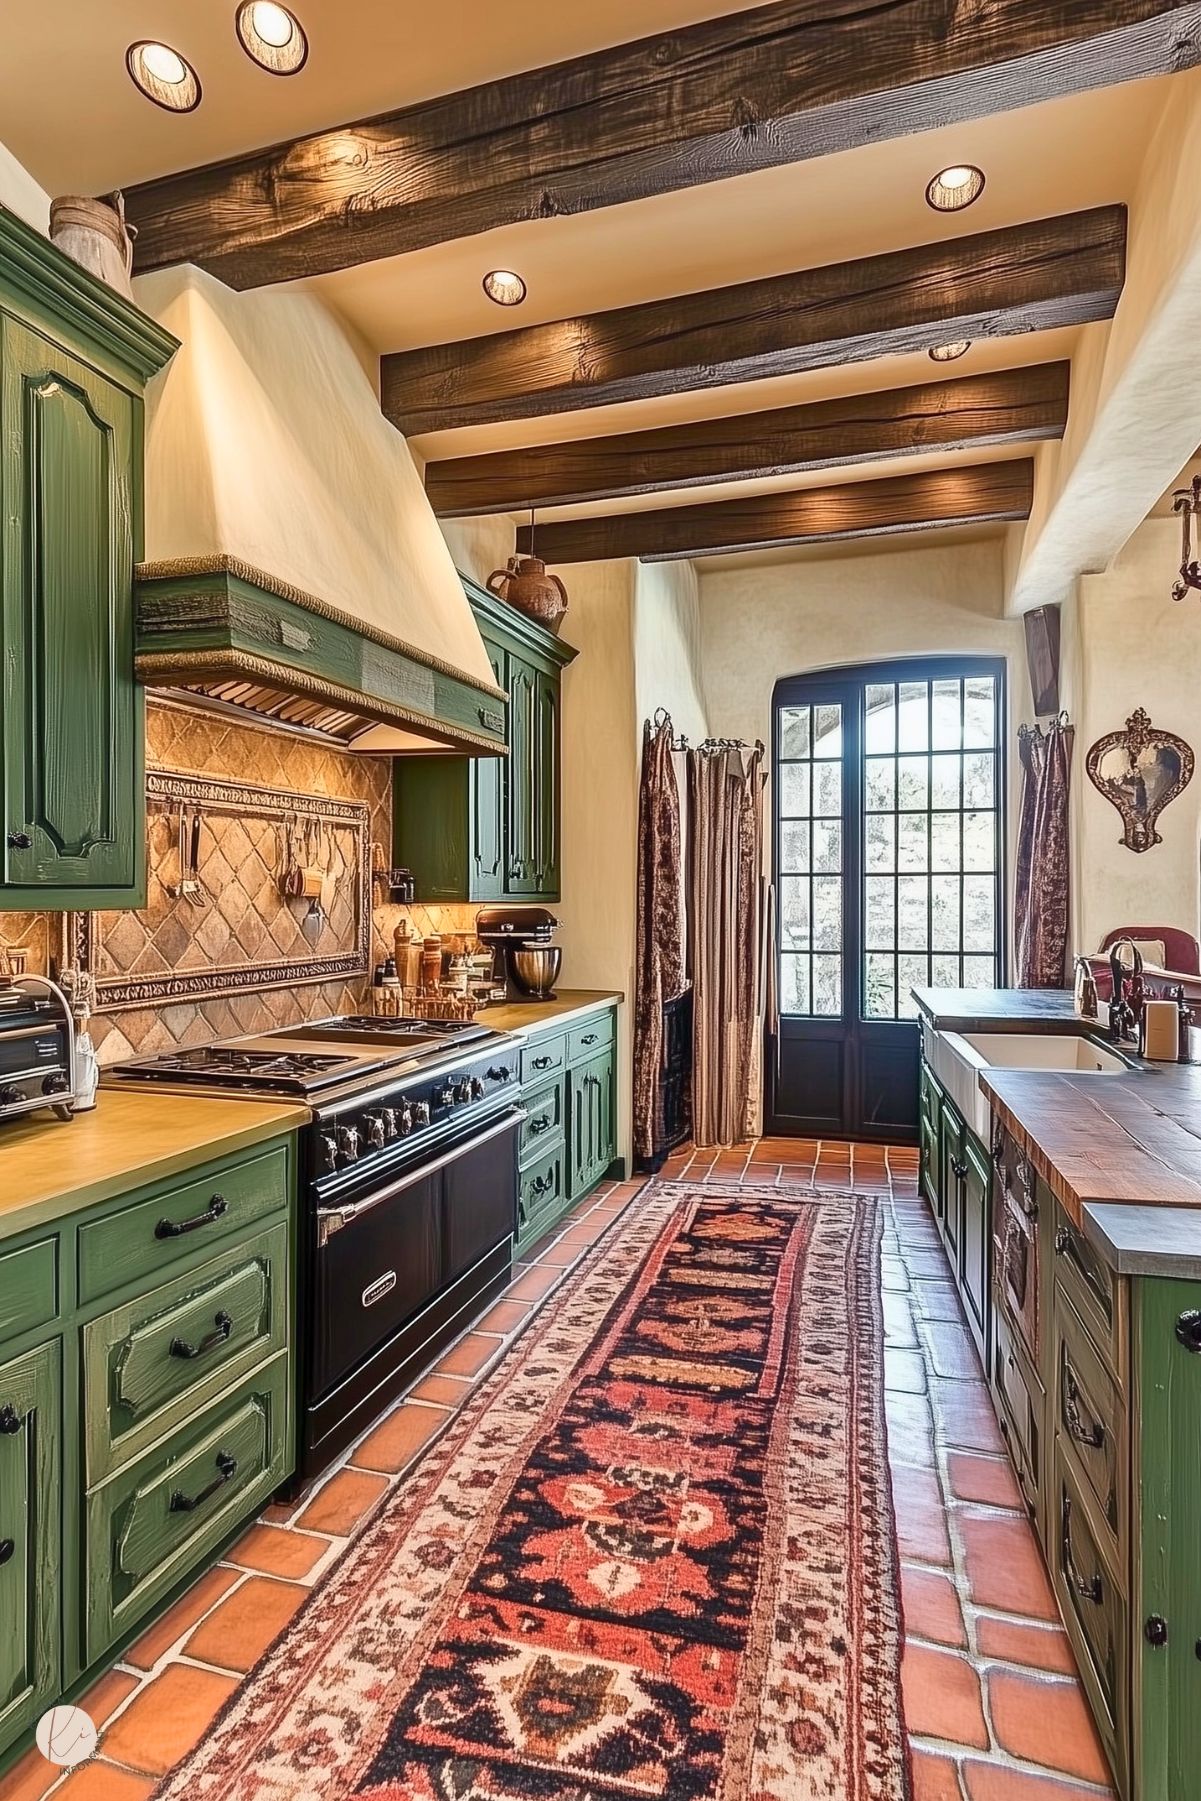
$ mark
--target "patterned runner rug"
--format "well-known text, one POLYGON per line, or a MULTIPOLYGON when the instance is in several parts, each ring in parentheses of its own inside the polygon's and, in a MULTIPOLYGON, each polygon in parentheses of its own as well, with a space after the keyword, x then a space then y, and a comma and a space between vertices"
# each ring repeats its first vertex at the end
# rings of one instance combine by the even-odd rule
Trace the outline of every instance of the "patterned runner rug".
POLYGON ((662 1183, 650 1186, 571 1276, 323 1584, 230 1703, 205 1743, 158 1791, 164 1801, 812 1801, 908 1801, 910 1778, 899 1686, 901 1611, 883 1409, 883 1346, 879 1281, 881 1203, 869 1197, 793 1198, 778 1190, 662 1183))

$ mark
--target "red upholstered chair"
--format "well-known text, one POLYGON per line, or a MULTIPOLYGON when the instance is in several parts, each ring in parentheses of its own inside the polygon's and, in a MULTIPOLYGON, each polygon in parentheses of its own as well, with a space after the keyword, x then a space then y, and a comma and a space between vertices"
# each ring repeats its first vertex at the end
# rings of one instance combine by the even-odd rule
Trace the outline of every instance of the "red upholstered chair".
POLYGON ((1097 981, 1100 1000, 1105 1003, 1111 998, 1112 988, 1108 956, 1113 945, 1123 938, 1130 938, 1140 945, 1162 942, 1164 949, 1162 968, 1169 974, 1158 977, 1149 969, 1149 984, 1152 992, 1159 992, 1178 980, 1183 981, 1189 999, 1201 998, 1201 948, 1196 937, 1180 929, 1163 926, 1132 926, 1117 929, 1106 936, 1098 953, 1088 959, 1097 981))

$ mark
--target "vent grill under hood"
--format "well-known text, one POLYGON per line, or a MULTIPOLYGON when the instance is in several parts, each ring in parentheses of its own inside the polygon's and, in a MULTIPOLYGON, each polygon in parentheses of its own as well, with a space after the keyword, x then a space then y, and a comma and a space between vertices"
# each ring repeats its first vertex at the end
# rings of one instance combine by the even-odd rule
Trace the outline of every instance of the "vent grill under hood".
POLYGON ((437 750, 503 753, 504 707, 478 628, 405 441, 382 417, 367 357, 321 300, 300 290, 236 292, 192 267, 155 273, 137 281, 137 301, 179 338, 182 347, 147 397, 146 560, 138 569, 137 673, 151 687, 186 691, 377 754, 437 750))

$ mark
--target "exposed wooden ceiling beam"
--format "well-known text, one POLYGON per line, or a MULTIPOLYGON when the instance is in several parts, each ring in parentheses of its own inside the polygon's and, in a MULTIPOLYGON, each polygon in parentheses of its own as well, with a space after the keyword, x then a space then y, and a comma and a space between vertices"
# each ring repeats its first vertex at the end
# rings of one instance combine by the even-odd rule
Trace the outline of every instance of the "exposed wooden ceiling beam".
MULTIPOLYGON (((550 565, 630 557, 651 561, 763 548, 789 543, 826 541, 909 532, 933 527, 1019 520, 1030 516, 1034 462, 1024 459, 790 492, 777 492, 701 505, 542 523, 536 529, 536 552, 550 565)), ((530 550, 530 532, 527 526, 518 532, 518 548, 524 555, 530 550)))
POLYGON ((1125 276, 1126 208, 1110 206, 810 270, 388 356, 381 360, 381 403, 387 417, 406 435, 499 422, 694 390, 929 348, 941 342, 1066 326, 1113 316, 1125 276))
POLYGON ((425 472, 426 492, 437 515, 448 518, 514 511, 533 506, 564 505, 867 462, 920 452, 973 448, 1062 437, 1067 422, 1070 364, 1066 361, 1031 366, 632 433, 431 462, 425 472))
POLYGON ((127 216, 138 227, 137 268, 194 261, 239 289, 346 267, 516 222, 590 210, 1010 110, 1056 96, 1191 66, 1201 60, 1201 4, 1194 0, 973 0, 971 6, 942 0, 779 0, 774 4, 704 22, 419 103, 373 120, 326 131, 126 189, 127 216))

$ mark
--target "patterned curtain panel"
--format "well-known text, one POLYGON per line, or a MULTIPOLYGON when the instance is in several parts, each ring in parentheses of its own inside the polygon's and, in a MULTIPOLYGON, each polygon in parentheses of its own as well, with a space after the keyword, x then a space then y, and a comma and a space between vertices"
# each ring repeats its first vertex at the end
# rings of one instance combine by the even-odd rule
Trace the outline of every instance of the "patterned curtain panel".
POLYGON ((761 1123, 761 1053, 765 991, 764 969, 765 893, 762 873, 764 791, 763 746, 746 753, 742 747, 720 744, 688 753, 689 833, 688 878, 690 971, 694 990, 693 1136, 698 1145, 732 1145, 755 1135, 761 1123))
POLYGON ((1045 732, 1039 726, 1019 728, 1019 746, 1023 772, 1015 886, 1015 934, 1018 986, 1024 988, 1063 988, 1067 981, 1070 888, 1069 803, 1074 730, 1062 713, 1045 732))
POLYGON ((637 1167, 655 1158, 659 1140, 660 1075, 663 1067, 663 1004, 679 995, 683 987, 683 933, 680 799, 672 757, 673 732, 670 718, 659 717, 645 724, 639 799, 637 929, 634 1030, 633 1151, 637 1167))

